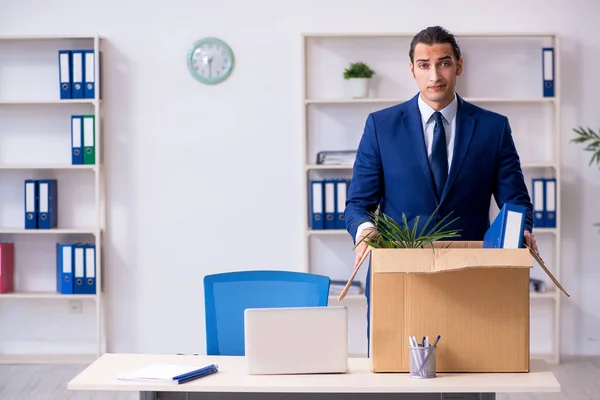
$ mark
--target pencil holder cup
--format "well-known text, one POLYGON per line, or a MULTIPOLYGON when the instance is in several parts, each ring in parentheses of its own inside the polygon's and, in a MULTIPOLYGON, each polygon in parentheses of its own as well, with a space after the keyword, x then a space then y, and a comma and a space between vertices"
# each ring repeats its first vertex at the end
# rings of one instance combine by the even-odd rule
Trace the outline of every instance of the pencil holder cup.
POLYGON ((422 379, 435 378, 436 376, 436 346, 418 347, 409 346, 410 368, 410 377, 422 379))

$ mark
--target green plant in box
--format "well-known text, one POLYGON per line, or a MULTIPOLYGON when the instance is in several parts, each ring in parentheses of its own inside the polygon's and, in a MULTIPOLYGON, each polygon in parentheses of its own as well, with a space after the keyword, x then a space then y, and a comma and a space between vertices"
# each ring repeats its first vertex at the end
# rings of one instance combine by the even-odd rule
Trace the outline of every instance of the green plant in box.
POLYGON ((372 238, 368 234, 356 244, 357 245, 363 241, 373 248, 423 248, 427 246, 432 246, 433 242, 441 240, 455 238, 460 236, 460 229, 448 229, 449 226, 459 219, 457 217, 451 220, 449 218, 452 212, 442 218, 434 225, 429 228, 434 216, 438 211, 437 207, 426 221, 422 228, 418 231, 420 216, 415 217, 414 223, 411 228, 407 221, 406 215, 402 213, 402 226, 390 217, 383 213, 369 213, 378 234, 372 238))

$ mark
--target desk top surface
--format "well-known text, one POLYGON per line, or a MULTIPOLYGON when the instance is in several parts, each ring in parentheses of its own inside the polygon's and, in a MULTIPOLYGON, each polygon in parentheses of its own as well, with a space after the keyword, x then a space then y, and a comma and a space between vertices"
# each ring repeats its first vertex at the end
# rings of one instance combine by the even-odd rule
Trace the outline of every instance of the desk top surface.
POLYGON ((560 392, 560 386, 552 372, 548 371, 545 360, 531 360, 531 373, 438 373, 437 377, 432 379, 418 379, 410 378, 407 373, 373 373, 370 368, 370 360, 366 358, 348 358, 348 372, 343 374, 273 375, 246 375, 244 357, 191 355, 145 354, 109 354, 102 356, 69 382, 68 390, 130 391, 231 392, 356 393, 380 393, 435 392, 439 393, 462 392, 494 392, 498 393, 517 392, 560 392), (148 366, 153 363, 187 365, 199 368, 213 363, 219 365, 219 372, 184 384, 144 382, 119 380, 116 375, 148 366))

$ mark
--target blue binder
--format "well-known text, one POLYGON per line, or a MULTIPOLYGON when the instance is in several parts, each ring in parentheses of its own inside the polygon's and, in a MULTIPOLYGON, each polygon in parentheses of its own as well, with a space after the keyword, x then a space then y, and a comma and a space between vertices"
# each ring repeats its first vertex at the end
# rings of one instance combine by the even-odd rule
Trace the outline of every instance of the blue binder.
POLYGON ((532 181, 532 194, 533 212, 534 218, 533 225, 538 228, 545 227, 546 217, 546 203, 545 186, 545 182, 543 178, 533 178, 532 181))
POLYGON ((83 50, 71 50, 72 58, 72 99, 84 99, 84 87, 83 83, 84 67, 84 54, 83 50))
POLYGON ((73 245, 57 243, 56 245, 57 261, 57 292, 61 294, 73 294, 73 245))
POLYGON ((336 214, 335 216, 336 204, 336 184, 335 180, 331 179, 326 179, 324 182, 324 196, 325 204, 324 208, 325 216, 325 229, 334 229, 337 227, 336 214))
POLYGON ((556 207, 556 178, 545 178, 544 181, 545 204, 544 211, 544 226, 548 228, 556 228, 557 224, 556 207))
POLYGON ((59 86, 60 90, 60 99, 72 99, 72 55, 70 50, 59 50, 58 53, 59 86))
POLYGON ((85 244, 84 247, 84 254, 85 278, 83 286, 83 294, 96 294, 96 249, 95 245, 91 244, 85 244))
POLYGON ((73 245, 73 294, 85 294, 85 251, 86 245, 81 243, 77 243, 73 245))
POLYGON ((503 206, 484 236, 483 248, 519 248, 523 247, 524 239, 524 227, 526 212, 526 207, 507 203, 503 206))
POLYGON ((38 216, 38 229, 49 229, 57 227, 58 218, 57 211, 58 202, 57 185, 57 179, 50 179, 48 180, 38 180, 38 194, 39 198, 38 205, 39 209, 38 216))
POLYGON ((347 191, 348 183, 346 179, 336 180, 336 207, 335 211, 336 229, 345 229, 345 205, 347 197, 347 191))
POLYGON ((71 135, 72 157, 72 164, 75 165, 83 164, 83 147, 82 143, 83 139, 83 117, 80 115, 72 115, 71 118, 71 135))
POLYGON ((83 58, 84 72, 83 76, 84 86, 84 98, 91 99, 95 99, 95 57, 94 50, 83 50, 83 58))
POLYGON ((24 181, 24 193, 25 229, 38 229, 38 215, 39 205, 38 201, 39 197, 38 192, 38 182, 35 180, 31 180, 29 179, 24 181))
POLYGON ((319 230, 324 229, 324 182, 321 180, 312 180, 310 183, 310 196, 311 228, 314 230, 319 230))
POLYGON ((555 76, 554 48, 548 47, 544 47, 542 50, 543 88, 543 97, 555 97, 555 86, 554 82, 555 76))

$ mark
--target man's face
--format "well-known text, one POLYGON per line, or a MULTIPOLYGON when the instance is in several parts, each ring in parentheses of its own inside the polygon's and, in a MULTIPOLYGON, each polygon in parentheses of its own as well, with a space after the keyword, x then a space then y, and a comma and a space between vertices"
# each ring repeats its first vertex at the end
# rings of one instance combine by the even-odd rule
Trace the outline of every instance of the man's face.
POLYGON ((425 102, 435 109, 438 110, 444 107, 451 102, 454 96, 454 92, 457 78, 462 72, 462 59, 456 61, 452 47, 449 43, 438 43, 431 45, 427 45, 419 42, 415 47, 413 57, 414 63, 410 64, 411 72, 417 83, 422 96, 425 102))

